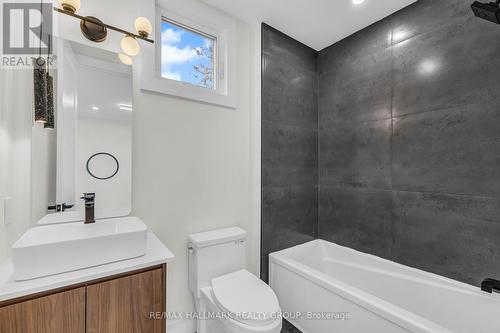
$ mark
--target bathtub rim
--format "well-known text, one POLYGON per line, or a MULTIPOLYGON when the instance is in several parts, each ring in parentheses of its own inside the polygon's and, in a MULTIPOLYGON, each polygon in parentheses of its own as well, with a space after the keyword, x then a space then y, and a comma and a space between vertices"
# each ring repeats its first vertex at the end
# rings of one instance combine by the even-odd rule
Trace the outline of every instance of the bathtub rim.
POLYGON ((461 291, 460 288, 465 288, 477 295, 476 288, 470 285, 431 273, 407 266, 382 258, 355 250, 351 248, 342 246, 335 243, 320 239, 316 239, 302 244, 269 254, 269 282, 272 288, 274 283, 273 274, 273 264, 278 265, 298 275, 348 301, 402 328, 412 332, 433 333, 454 333, 449 329, 444 327, 430 320, 413 313, 398 306, 388 302, 381 298, 353 286, 345 282, 304 264, 294 259, 286 256, 291 252, 295 252, 298 248, 311 246, 317 243, 335 247, 378 261, 382 261, 417 273, 427 275, 433 278, 437 278, 444 283, 456 285, 452 288, 461 291))
MULTIPOLYGON (((400 267, 411 272, 425 275, 426 276, 442 283, 442 288, 452 289, 462 293, 467 293, 477 297, 488 298, 497 298, 500 302, 500 294, 488 294, 482 291, 480 287, 469 284, 427 271, 402 264, 368 253, 364 252, 345 246, 340 245, 323 239, 316 239, 297 245, 278 251, 269 254, 269 257, 283 257, 289 260, 297 261, 287 257, 287 254, 299 248, 310 246, 314 244, 326 245, 346 251, 350 252, 362 257, 366 257, 376 261, 387 263, 396 267, 400 267)), ((317 272, 324 275, 320 271, 317 272)), ((304 267, 308 267, 305 264, 304 267)), ((385 271, 387 270, 381 269, 379 269, 385 271)))

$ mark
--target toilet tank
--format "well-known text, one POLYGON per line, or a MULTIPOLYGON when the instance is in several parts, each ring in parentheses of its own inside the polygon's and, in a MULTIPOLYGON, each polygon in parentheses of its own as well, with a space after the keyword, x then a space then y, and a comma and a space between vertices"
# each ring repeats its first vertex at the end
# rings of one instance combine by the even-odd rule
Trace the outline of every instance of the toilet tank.
POLYGON ((189 235, 188 247, 189 285, 191 291, 199 298, 201 289, 210 285, 213 278, 227 274, 238 270, 245 269, 246 265, 246 231, 238 227, 227 228, 215 230, 189 235))

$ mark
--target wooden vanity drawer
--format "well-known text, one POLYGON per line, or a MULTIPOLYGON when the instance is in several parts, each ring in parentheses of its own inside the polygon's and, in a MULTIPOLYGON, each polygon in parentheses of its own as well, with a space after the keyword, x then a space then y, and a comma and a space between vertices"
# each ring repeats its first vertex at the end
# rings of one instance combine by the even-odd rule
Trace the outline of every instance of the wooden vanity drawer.
POLYGON ((118 275, 88 282, 61 289, 46 292, 0 303, 0 333, 164 333, 166 329, 166 320, 155 320, 150 317, 151 312, 166 312, 166 264, 150 268, 118 275))
POLYGON ((71 290, 50 295, 10 305, 0 308, 0 332, 11 333, 85 333, 85 287, 71 290))
POLYGON ((107 332, 126 333, 145 332, 156 333, 165 332, 164 326, 161 320, 154 320, 150 318, 150 312, 160 312, 164 311, 163 306, 164 294, 163 277, 163 273, 161 269, 151 271, 120 278, 87 286, 87 314, 86 318, 87 326, 87 333, 102 333, 107 332))

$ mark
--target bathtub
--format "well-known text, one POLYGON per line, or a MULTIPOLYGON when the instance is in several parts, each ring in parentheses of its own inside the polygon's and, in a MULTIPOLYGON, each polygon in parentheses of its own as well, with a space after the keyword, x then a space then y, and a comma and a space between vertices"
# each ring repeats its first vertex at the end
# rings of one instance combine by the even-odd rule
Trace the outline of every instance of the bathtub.
POLYGON ((350 333, 433 332, 500 333, 500 295, 486 293, 475 287, 436 275, 408 267, 374 256, 366 254, 322 240, 315 240, 304 244, 270 254, 269 271, 269 281, 279 300, 283 315, 287 319, 304 333, 350 333))

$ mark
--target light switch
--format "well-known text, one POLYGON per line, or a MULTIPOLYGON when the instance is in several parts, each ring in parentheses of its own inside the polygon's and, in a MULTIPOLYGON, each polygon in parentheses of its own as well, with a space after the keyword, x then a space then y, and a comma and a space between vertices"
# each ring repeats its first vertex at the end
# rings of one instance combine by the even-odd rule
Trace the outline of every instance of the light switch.
POLYGON ((4 225, 6 226, 11 224, 12 220, 12 199, 11 197, 8 197, 4 198, 4 225))

